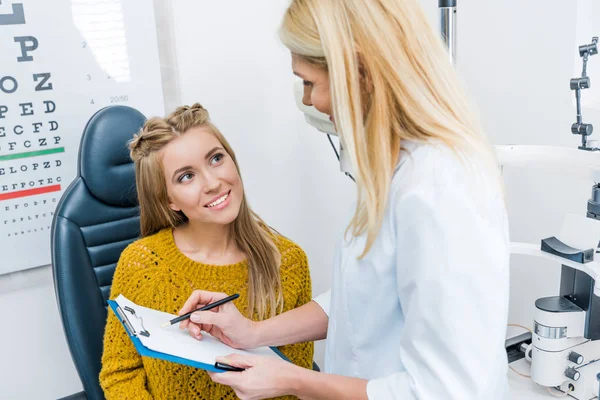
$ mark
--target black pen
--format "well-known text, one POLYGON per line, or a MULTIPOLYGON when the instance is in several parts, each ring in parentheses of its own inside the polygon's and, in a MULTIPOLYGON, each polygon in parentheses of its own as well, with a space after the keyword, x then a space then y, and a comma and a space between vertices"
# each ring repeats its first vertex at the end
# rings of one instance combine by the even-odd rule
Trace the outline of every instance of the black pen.
POLYGON ((214 366, 215 366, 215 368, 225 371, 238 372, 242 372, 246 370, 243 368, 232 366, 228 364, 224 363, 216 362, 214 366))
POLYGON ((180 316, 172 319, 160 326, 163 327, 175 324, 184 320, 190 317, 194 312, 201 311, 207 311, 233 300, 237 299, 239 296, 239 294, 235 294, 209 304, 180 316))

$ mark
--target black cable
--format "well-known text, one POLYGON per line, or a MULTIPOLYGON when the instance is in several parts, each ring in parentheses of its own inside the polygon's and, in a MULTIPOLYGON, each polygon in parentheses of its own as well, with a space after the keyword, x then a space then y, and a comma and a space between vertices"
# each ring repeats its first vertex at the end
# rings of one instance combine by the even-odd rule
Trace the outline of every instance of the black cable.
MULTIPOLYGON (((332 147, 335 153, 338 163, 340 160, 340 156, 331 138, 331 134, 327 134, 327 136, 332 147)), ((345 172, 345 175, 349 177, 351 180, 355 182, 355 180, 351 174, 347 172, 345 172)))
POLYGON ((340 158, 340 157, 336 148, 331 138, 331 135, 329 134, 327 134, 327 136, 332 147, 339 162, 340 158))

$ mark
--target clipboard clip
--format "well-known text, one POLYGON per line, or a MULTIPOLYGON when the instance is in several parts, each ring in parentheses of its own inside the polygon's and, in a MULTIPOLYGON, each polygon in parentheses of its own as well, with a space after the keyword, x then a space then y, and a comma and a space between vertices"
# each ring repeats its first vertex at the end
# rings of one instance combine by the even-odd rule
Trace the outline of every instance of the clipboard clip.
POLYGON ((146 337, 150 337, 150 332, 144 327, 143 322, 143 318, 138 316, 137 315, 134 309, 130 308, 129 306, 125 306, 122 310, 121 306, 117 306, 116 310, 119 316, 127 328, 131 335, 136 336, 141 335, 146 337), (135 329, 131 323, 129 319, 123 310, 128 311, 128 312, 139 321, 142 328, 139 334, 135 329))

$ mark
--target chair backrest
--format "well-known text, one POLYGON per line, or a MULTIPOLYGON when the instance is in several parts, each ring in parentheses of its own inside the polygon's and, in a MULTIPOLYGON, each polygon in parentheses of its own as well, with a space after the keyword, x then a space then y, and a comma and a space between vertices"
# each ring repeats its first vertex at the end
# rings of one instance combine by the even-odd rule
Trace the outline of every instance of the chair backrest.
POLYGON ((123 249, 139 236, 139 212, 135 187, 134 169, 126 144, 145 122, 145 117, 137 110, 124 106, 111 106, 98 111, 88 122, 82 135, 79 152, 77 176, 62 196, 54 215, 51 233, 51 247, 54 282, 59 311, 70 352, 88 399, 104 399, 103 392, 99 384, 104 331, 107 315, 107 301, 116 264, 123 249))

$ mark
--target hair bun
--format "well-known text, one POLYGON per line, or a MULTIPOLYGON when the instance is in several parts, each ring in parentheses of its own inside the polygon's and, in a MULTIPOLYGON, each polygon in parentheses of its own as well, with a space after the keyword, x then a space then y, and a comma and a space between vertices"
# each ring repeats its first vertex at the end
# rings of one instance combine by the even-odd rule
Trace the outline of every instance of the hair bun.
POLYGON ((131 159, 136 163, 153 152, 160 150, 172 139, 173 135, 184 132, 191 127, 204 124, 209 122, 209 112, 199 103, 195 103, 189 107, 187 105, 179 107, 165 118, 156 117, 148 119, 140 131, 134 135, 128 144, 131 159))
POLYGON ((130 156, 133 161, 137 162, 147 154, 144 144, 145 139, 143 133, 144 127, 138 133, 134 134, 132 139, 128 143, 128 148, 130 151, 130 156))
POLYGON ((196 102, 192 106, 188 107, 192 110, 202 110, 207 111, 202 105, 196 102))
POLYGON ((128 144, 128 148, 130 151, 130 156, 133 161, 137 162, 162 146, 165 137, 162 133, 167 132, 171 132, 171 127, 167 124, 163 118, 155 117, 147 120, 142 127, 133 137, 128 144))
POLYGON ((185 105, 178 108, 166 118, 167 122, 177 130, 181 132, 186 130, 189 126, 201 125, 210 121, 210 117, 208 111, 199 103, 195 103, 190 106, 185 105))
POLYGON ((168 116, 167 115, 167 119, 173 119, 179 117, 183 115, 188 114, 206 113, 206 115, 208 115, 208 111, 199 103, 194 103, 194 104, 190 106, 186 105, 178 107, 175 111, 168 116))

